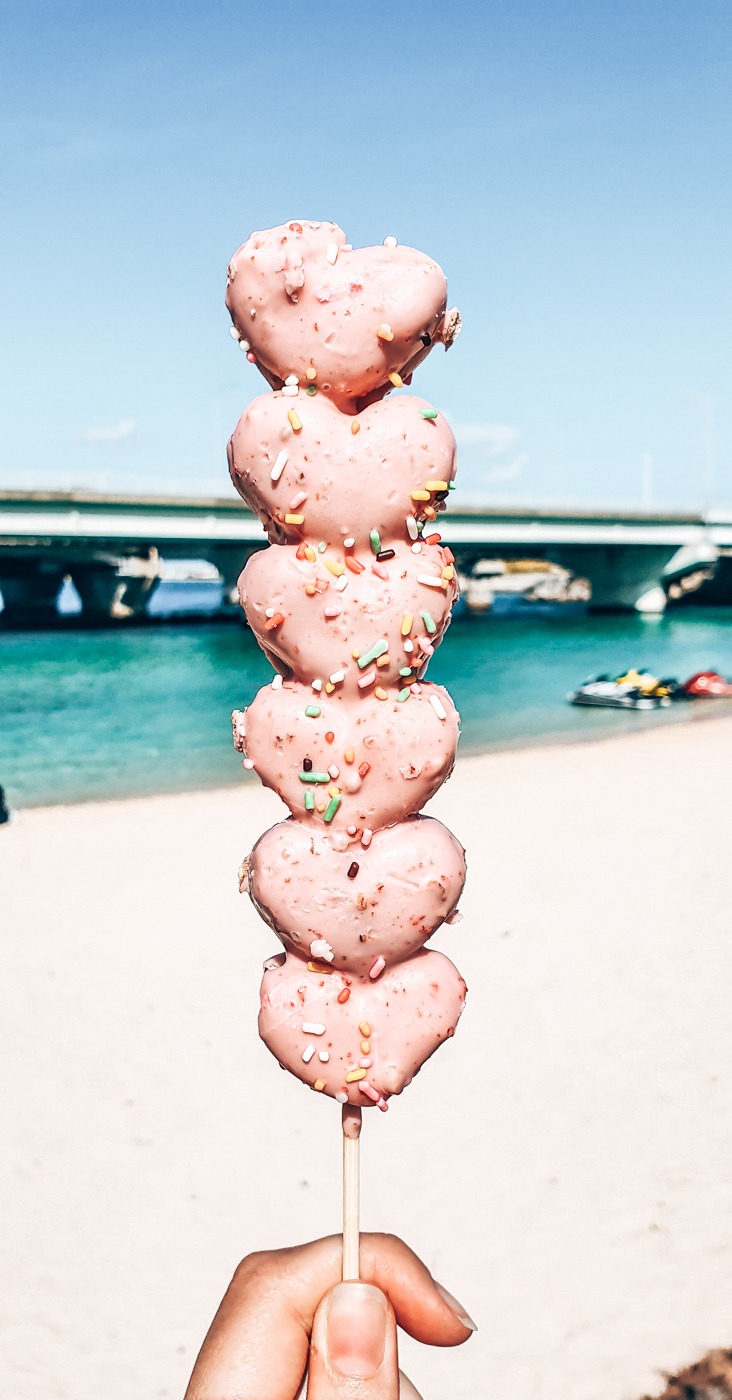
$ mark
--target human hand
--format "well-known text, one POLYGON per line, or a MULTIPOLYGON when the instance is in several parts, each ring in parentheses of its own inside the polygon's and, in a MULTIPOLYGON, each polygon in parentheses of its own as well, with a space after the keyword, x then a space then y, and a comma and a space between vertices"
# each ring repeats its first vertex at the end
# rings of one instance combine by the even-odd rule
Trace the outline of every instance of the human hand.
POLYGON ((337 1235, 298 1247, 250 1255, 239 1265, 201 1348, 183 1400, 305 1400, 304 1379, 307 1375, 307 1400, 421 1400, 415 1388, 398 1370, 396 1323, 418 1341, 440 1346, 456 1346, 466 1341, 476 1327, 459 1303, 434 1280, 424 1264, 399 1238, 390 1235, 362 1234, 360 1241, 360 1281, 341 1283, 342 1239, 337 1235))

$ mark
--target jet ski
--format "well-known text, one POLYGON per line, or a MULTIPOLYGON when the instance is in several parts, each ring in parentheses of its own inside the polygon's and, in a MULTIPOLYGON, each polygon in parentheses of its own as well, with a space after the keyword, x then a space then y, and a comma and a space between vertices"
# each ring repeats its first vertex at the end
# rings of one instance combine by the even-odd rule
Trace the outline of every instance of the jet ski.
POLYGON ((686 698, 732 698, 732 684, 720 674, 714 671, 702 671, 695 674, 682 684, 681 688, 686 698))
POLYGON ((601 675, 589 680, 567 696, 569 702, 577 705, 639 710, 650 710, 669 706, 679 688, 677 680, 661 679, 644 669, 638 670, 632 669, 616 677, 601 675))

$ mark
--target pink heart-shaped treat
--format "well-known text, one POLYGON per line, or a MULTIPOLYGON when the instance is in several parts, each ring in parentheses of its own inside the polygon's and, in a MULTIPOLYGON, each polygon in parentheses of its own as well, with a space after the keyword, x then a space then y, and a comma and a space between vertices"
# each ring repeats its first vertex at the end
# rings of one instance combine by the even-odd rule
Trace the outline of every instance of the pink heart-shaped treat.
POLYGON ((416 675, 421 675, 432 652, 442 639, 458 589, 454 568, 440 544, 424 545, 420 554, 413 554, 408 544, 397 540, 385 552, 392 557, 380 560, 367 551, 328 547, 323 553, 310 546, 272 548, 252 554, 239 579, 239 595, 250 627, 275 668, 309 683, 316 679, 343 687, 347 693, 364 694, 377 687, 409 685, 416 675), (412 677, 401 673, 411 669, 412 677))
POLYGON ((435 818, 415 817, 375 832, 368 849, 338 851, 323 830, 291 818, 270 829, 258 840, 248 860, 248 892, 261 917, 275 930, 287 949, 306 959, 318 959, 336 969, 367 977, 379 964, 389 966, 413 955, 455 909, 465 881, 465 852, 455 837, 435 818))
POLYGON ((288 953, 268 961, 261 987, 260 1036, 282 1066, 311 1087, 343 1102, 363 1106, 380 1103, 401 1092, 440 1044, 452 1036, 464 1006, 466 986, 454 965, 440 953, 424 950, 384 971, 376 981, 363 981, 344 974, 310 971, 300 959, 288 953))
POLYGON ((342 413, 328 397, 300 395, 295 399, 277 393, 258 396, 243 413, 229 444, 229 465, 234 486, 263 523, 272 544, 299 543, 306 529, 308 538, 341 544, 347 537, 366 547, 373 529, 386 541, 409 536, 406 521, 411 518, 412 537, 416 539, 416 521, 422 522, 425 503, 433 507, 445 498, 455 472, 455 439, 445 418, 421 398, 401 396, 375 402, 354 417, 342 413), (289 416, 295 411, 298 428, 293 430, 289 416), (425 500, 426 483, 432 488, 425 500))
POLYGON ((385 702, 369 696, 356 703, 342 694, 315 695, 310 688, 292 681, 277 686, 263 686, 244 713, 235 712, 235 744, 248 758, 264 785, 276 791, 293 814, 317 830, 328 826, 346 838, 359 839, 364 829, 372 831, 418 812, 453 772, 460 720, 446 689, 426 682, 402 704, 391 696, 385 702))
POLYGON ((381 395, 408 375, 445 331, 446 283, 442 270, 431 258, 409 247, 387 246, 351 249, 342 230, 333 224, 296 221, 252 235, 235 253, 229 265, 226 303, 238 334, 273 387, 280 387, 289 376, 316 386, 344 408, 352 408, 358 400, 381 395))

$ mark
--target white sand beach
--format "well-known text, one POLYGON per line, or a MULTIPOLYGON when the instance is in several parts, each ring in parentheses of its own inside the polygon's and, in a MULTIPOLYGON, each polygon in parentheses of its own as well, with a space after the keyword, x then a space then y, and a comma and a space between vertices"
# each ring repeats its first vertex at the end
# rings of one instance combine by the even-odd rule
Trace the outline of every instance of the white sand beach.
MULTIPOLYGON (((400 1232, 476 1318, 480 1331, 463 1350, 433 1354, 405 1342, 402 1362, 428 1400, 631 1400, 662 1389, 659 1372, 692 1361, 710 1346, 732 1345, 732 1062, 729 778, 732 767, 732 720, 721 718, 598 743, 467 757, 430 807, 469 848, 469 879, 460 922, 435 940, 465 973, 471 993, 460 1028, 387 1115, 365 1115, 363 1226, 400 1232)), ((3 1071, 2 1394, 8 1400, 179 1400, 200 1341, 234 1266, 243 1254, 332 1232, 340 1223, 339 1111, 281 1073, 256 1036, 260 964, 276 943, 237 888, 237 867, 258 834, 285 814, 276 798, 249 784, 238 790, 29 811, 0 833, 4 973, 0 990, 3 1071)))

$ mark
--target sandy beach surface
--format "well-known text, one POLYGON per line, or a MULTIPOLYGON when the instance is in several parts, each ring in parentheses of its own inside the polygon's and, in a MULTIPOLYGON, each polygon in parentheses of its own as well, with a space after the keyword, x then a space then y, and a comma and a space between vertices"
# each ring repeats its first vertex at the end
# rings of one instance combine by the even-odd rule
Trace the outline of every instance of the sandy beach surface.
MULTIPOLYGON (((467 978, 471 997, 459 1031, 386 1115, 367 1114, 363 1139, 363 1226, 401 1233, 479 1322, 479 1334, 462 1350, 433 1354, 405 1341, 402 1363, 428 1400, 626 1400, 662 1389, 659 1376, 732 1339, 732 1063, 729 776, 732 769, 732 720, 724 719, 591 744, 465 758, 430 809, 456 831, 470 852, 463 921, 436 938, 467 978)), ((30 811, 0 833, 4 969, 0 993, 4 1090, 0 1373, 4 1400, 179 1400, 201 1339, 236 1262, 250 1250, 299 1241, 339 1229, 340 1155, 338 1110, 281 1073, 255 1035, 261 961, 277 944, 237 888, 237 867, 258 834, 285 814, 276 798, 248 783, 239 790, 30 811)))

